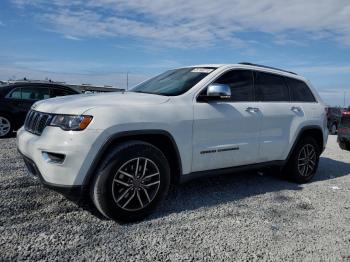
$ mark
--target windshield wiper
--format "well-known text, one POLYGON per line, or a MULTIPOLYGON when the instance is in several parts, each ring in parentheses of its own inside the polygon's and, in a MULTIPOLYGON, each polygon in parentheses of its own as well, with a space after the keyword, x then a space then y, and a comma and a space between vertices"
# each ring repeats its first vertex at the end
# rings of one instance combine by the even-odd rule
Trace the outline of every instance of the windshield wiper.
POLYGON ((163 94, 150 92, 142 91, 143 90, 138 90, 134 91, 130 90, 129 92, 142 93, 147 94, 151 94, 155 95, 166 96, 163 94))

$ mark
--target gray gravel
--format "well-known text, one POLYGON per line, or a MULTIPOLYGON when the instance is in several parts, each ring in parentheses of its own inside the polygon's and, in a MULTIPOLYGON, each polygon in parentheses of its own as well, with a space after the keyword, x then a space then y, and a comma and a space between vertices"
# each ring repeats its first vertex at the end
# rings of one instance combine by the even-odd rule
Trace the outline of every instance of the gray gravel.
POLYGON ((181 186, 171 193, 161 209, 148 219, 139 223, 124 225, 101 219, 89 205, 80 207, 59 194, 44 188, 37 182, 26 176, 26 170, 15 148, 15 139, 0 139, 0 260, 120 260, 134 261, 145 260, 149 261, 180 260, 226 261, 239 260, 315 260, 350 261, 350 152, 342 151, 337 146, 335 136, 331 136, 327 149, 321 159, 319 170, 313 182, 302 186, 281 180, 266 173, 250 173, 197 180, 181 186))

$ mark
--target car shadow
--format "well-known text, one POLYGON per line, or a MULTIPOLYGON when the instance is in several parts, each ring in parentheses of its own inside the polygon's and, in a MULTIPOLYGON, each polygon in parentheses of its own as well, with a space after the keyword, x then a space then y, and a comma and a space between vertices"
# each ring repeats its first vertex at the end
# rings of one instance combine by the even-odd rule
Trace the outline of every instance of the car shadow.
MULTIPOLYGON (((284 190, 302 190, 303 187, 298 184, 286 180, 274 174, 268 170, 261 171, 241 172, 236 173, 199 178, 172 188, 162 206, 152 215, 147 219, 150 220, 164 217, 175 213, 179 213, 223 204, 271 192, 278 192, 284 190)), ((343 176, 350 175, 350 164, 324 157, 321 157, 318 171, 313 179, 309 184, 335 179, 343 176)), ((89 200, 87 198, 73 201, 78 205, 100 219, 104 219, 89 200)))
MULTIPOLYGON (((261 172, 257 171, 253 172, 244 172, 222 175, 206 178, 202 178, 180 185, 171 192, 161 208, 152 218, 157 218, 175 213, 194 210, 200 208, 214 206, 236 201, 258 195, 273 192, 278 192, 284 190, 302 190, 302 186, 296 183, 288 181, 274 174, 268 170, 261 172)), ((325 157, 321 157, 318 170, 313 180, 307 184, 316 183, 322 181, 330 180, 345 176, 350 174, 350 164, 335 160, 325 157)))
POLYGON ((0 137, 0 140, 8 139, 12 138, 16 138, 17 134, 17 132, 15 131, 13 132, 6 137, 0 137))

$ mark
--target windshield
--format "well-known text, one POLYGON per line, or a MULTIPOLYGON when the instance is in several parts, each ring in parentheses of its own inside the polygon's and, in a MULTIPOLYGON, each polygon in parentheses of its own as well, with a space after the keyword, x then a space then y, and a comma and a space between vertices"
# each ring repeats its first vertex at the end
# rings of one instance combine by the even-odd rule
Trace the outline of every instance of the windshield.
POLYGON ((190 68, 184 68, 166 71, 165 73, 159 75, 136 86, 129 91, 133 92, 148 93, 153 94, 169 96, 175 96, 180 95, 184 93, 190 89, 205 77, 217 68, 205 67, 203 68, 193 67, 190 68))

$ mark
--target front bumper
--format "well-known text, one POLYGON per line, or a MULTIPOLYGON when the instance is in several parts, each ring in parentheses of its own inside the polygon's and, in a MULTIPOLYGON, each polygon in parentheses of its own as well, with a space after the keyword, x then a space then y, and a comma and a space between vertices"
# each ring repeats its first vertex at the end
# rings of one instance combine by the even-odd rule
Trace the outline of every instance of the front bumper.
POLYGON ((100 146, 97 141, 100 133, 98 130, 86 130, 78 132, 68 131, 64 131, 56 127, 46 127, 41 136, 35 135, 21 128, 17 133, 17 146, 18 150, 22 155, 30 173, 38 177, 42 183, 49 187, 54 188, 68 189, 83 186, 85 177, 100 146), (54 163, 47 160, 44 155, 44 151, 64 155, 65 157, 63 163, 54 163))
POLYGON ((39 179, 42 184, 46 187, 53 190, 58 192, 73 199, 79 199, 87 192, 87 188, 84 186, 67 186, 59 185, 47 182, 43 177, 36 165, 32 160, 24 155, 18 150, 22 157, 29 173, 32 176, 36 179, 39 179))

